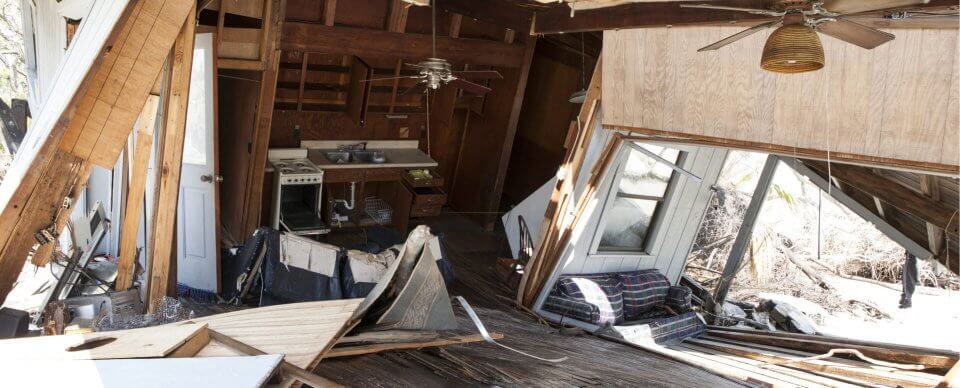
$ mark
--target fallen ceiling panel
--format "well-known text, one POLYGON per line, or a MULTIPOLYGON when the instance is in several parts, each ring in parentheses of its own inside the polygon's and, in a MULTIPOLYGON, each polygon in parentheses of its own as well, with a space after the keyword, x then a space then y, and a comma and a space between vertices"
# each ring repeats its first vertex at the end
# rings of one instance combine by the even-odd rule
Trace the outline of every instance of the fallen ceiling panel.
POLYGON ((829 158, 861 163, 957 174, 960 160, 960 114, 957 52, 958 30, 891 30, 897 39, 869 51, 826 36, 822 40, 827 64, 821 71, 799 74, 775 74, 760 69, 759 63, 767 33, 756 34, 717 51, 700 53, 696 49, 743 30, 739 27, 699 27, 638 29, 604 32, 603 78, 611 80, 603 90, 603 125, 649 134, 687 138, 710 144, 814 158, 829 158))

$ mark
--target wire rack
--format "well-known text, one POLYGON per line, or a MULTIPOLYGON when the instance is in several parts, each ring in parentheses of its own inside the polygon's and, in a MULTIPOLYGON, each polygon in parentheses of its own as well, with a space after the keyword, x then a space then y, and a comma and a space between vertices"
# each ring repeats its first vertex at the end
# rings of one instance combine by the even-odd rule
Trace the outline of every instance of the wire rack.
POLYGON ((393 210, 385 200, 373 197, 367 197, 364 202, 364 209, 367 215, 378 224, 383 225, 388 224, 392 222, 393 210))

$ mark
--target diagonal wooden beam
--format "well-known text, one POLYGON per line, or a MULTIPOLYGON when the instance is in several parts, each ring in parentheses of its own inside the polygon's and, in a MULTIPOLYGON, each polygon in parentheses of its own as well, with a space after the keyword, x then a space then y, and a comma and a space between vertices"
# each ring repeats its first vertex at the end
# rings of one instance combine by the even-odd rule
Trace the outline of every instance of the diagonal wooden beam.
POLYGON ((114 288, 119 291, 129 289, 132 285, 134 264, 136 260, 138 230, 140 226, 146 184, 154 132, 160 100, 159 96, 150 96, 141 113, 138 126, 131 170, 132 176, 128 189, 120 233, 121 242, 117 270, 118 272, 114 288))
POLYGON ((170 64, 170 82, 165 96, 164 118, 162 130, 163 138, 163 147, 158 166, 158 173, 155 203, 158 205, 153 220, 152 252, 150 259, 148 310, 154 312, 159 299, 169 294, 170 279, 175 279, 176 275, 172 266, 176 259, 175 247, 176 225, 183 151, 193 58, 195 8, 183 26, 168 60, 170 64))
MULTIPOLYGON (((343 55, 355 55, 359 57, 376 56, 419 60, 433 56, 431 36, 426 34, 403 33, 350 27, 333 27, 317 24, 297 22, 285 22, 282 27, 281 50, 320 52, 343 55)), ((510 44, 496 41, 438 36, 436 40, 437 50, 436 56, 443 58, 453 63, 463 63, 518 68, 523 65, 524 46, 519 44, 510 44)))

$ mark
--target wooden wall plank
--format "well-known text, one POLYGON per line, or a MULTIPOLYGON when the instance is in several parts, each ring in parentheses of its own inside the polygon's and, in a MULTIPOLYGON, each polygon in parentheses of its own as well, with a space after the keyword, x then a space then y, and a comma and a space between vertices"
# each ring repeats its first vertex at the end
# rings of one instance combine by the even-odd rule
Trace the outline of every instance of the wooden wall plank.
POLYGON ((169 294, 169 279, 177 276, 171 265, 176 259, 175 249, 176 223, 184 142, 186 130, 186 122, 193 58, 195 9, 193 9, 184 23, 170 56, 170 86, 165 97, 164 120, 162 131, 163 137, 163 148, 159 158, 158 177, 155 202, 158 206, 153 219, 152 253, 150 257, 151 266, 148 284, 149 289, 148 306, 149 311, 153 312, 156 306, 156 301, 169 294))
POLYGON ((819 71, 800 74, 776 74, 763 71, 758 65, 763 45, 769 32, 759 33, 715 52, 697 53, 697 49, 722 37, 740 31, 741 27, 702 26, 669 29, 655 28, 604 32, 604 46, 624 48, 605 51, 607 68, 613 84, 604 104, 604 126, 713 141, 727 146, 787 153, 809 151, 824 157, 829 152, 832 158, 869 164, 944 172, 957 174, 958 101, 954 98, 958 33, 957 29, 892 29, 898 38, 873 50, 865 50, 826 36, 821 36, 827 65, 819 71), (670 109, 690 114, 663 113, 664 101, 669 101, 670 109), (664 42, 669 42, 670 52, 664 52, 664 42), (695 113, 704 110, 704 121, 695 113))
POLYGON ((131 287, 136 258, 138 231, 140 227, 147 177, 155 126, 160 100, 159 96, 150 96, 141 113, 137 130, 131 174, 132 178, 128 187, 120 234, 121 242, 117 269, 118 273, 115 282, 115 289, 121 291, 131 287))

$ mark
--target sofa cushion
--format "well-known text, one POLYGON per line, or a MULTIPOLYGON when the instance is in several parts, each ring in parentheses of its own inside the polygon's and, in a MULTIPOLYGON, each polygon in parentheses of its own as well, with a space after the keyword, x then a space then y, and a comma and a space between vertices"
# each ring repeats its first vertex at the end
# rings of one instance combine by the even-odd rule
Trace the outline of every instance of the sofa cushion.
POLYGON ((671 286, 666 297, 666 305, 674 310, 676 313, 681 314, 692 310, 692 292, 688 287, 682 286, 671 286))
POLYGON ((637 319, 648 310, 654 307, 665 303, 670 286, 669 282, 665 276, 655 269, 651 269, 618 274, 622 285, 623 293, 624 312, 626 320, 633 320, 637 319))
POLYGON ((645 324, 650 326, 650 332, 655 343, 660 344, 677 342, 687 338, 701 334, 707 329, 704 324, 695 312, 688 312, 677 316, 660 318, 648 321, 645 324))
POLYGON ((556 292, 560 295, 576 300, 586 302, 596 306, 599 311, 599 319, 593 323, 598 324, 617 323, 625 321, 623 308, 624 304, 622 287, 619 279, 616 275, 598 274, 596 275, 564 275, 557 281, 556 292))

